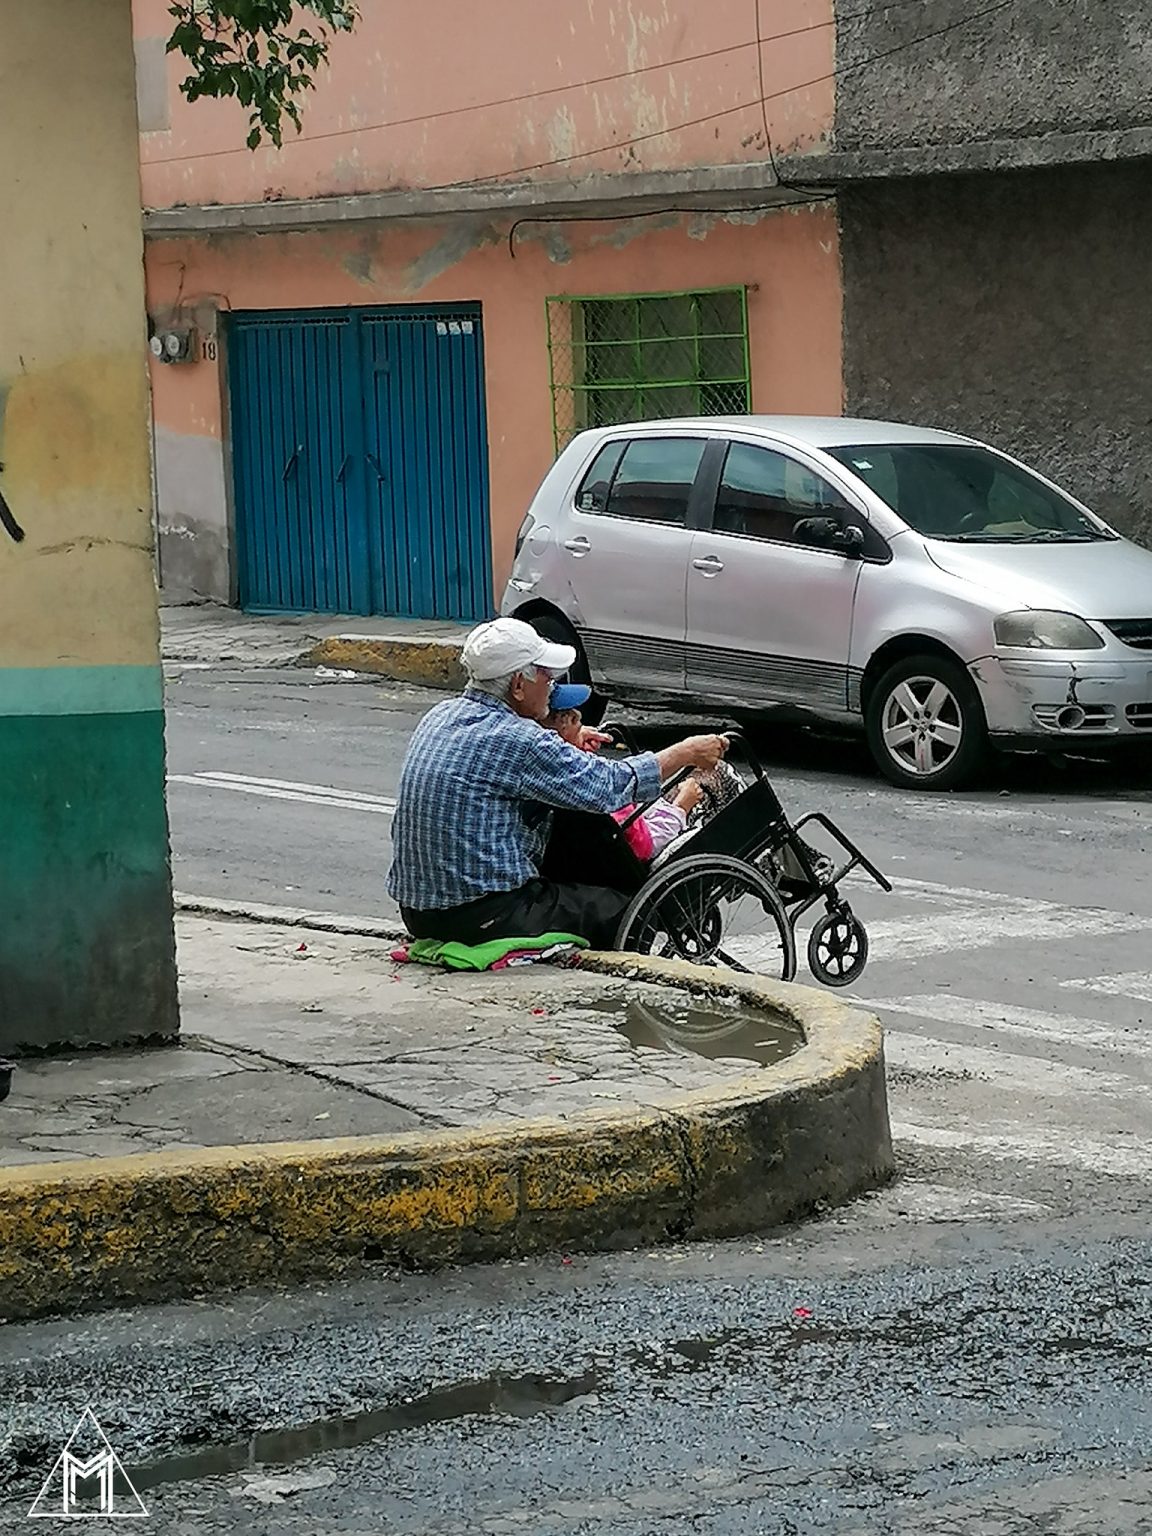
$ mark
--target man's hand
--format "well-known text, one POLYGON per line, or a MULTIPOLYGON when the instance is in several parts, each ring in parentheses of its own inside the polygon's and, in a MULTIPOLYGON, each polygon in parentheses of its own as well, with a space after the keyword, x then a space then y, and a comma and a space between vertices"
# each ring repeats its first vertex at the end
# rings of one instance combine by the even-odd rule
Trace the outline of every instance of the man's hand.
POLYGON ((664 749, 656 754, 662 778, 667 779, 686 768, 690 767, 708 770, 716 767, 728 749, 728 738, 722 735, 703 735, 689 738, 664 749))
POLYGON ((694 767, 706 770, 714 769, 725 755, 729 746, 728 737, 721 735, 702 735, 687 739, 681 744, 686 754, 686 760, 694 767))

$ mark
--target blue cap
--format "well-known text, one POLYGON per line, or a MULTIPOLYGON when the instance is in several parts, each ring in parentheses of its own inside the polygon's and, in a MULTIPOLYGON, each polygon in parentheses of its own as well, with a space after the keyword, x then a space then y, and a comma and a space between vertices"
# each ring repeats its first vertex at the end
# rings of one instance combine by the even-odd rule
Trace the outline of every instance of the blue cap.
POLYGON ((549 701, 551 711, 555 712, 579 708, 587 702, 591 696, 591 688, 587 685, 571 683, 556 683, 551 689, 549 701))

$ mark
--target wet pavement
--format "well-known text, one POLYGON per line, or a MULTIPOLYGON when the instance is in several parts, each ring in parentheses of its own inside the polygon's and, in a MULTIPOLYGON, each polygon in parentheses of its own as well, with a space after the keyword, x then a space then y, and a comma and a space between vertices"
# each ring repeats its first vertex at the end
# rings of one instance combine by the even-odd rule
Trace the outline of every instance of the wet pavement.
POLYGON ((1152 1245, 1137 1231, 1071 1230, 1069 1224, 928 1226, 902 1218, 888 1191, 825 1223, 766 1240, 607 1258, 547 1260, 419 1280, 383 1277, 294 1297, 267 1295, 2 1330, 0 1362, 7 1388, 0 1429, 10 1475, 0 1529, 17 1528, 81 1409, 90 1403, 150 1513, 147 1529, 163 1533, 396 1533, 405 1536, 569 1536, 606 1530, 632 1536, 668 1531, 740 1536, 764 1533, 893 1533, 899 1536, 1115 1536, 1152 1530, 1152 1304, 1152 1245))
POLYGON ((799 1048, 803 1037, 785 1023, 723 999, 706 1002, 671 988, 539 965, 493 975, 448 973, 392 960, 393 940, 184 915, 177 924, 184 1032, 181 1046, 18 1063, 11 1096, 0 1112, 0 1166, 213 1146, 394 1133, 433 1127, 569 1118, 584 1111, 661 1104, 692 1090, 728 1085, 799 1048))
MULTIPOLYGON (((826 808, 898 881, 894 896, 860 898, 874 937, 872 964, 857 992, 885 1010, 900 1177, 888 1190, 800 1228, 753 1241, 586 1259, 577 1255, 429 1277, 381 1274, 342 1288, 250 1296, 0 1329, 0 1528, 18 1529, 83 1407, 90 1402, 129 1469, 140 1470, 151 1529, 165 1536, 593 1536, 1152 1536, 1152 1243, 1152 1045, 1149 1038, 1152 782, 1146 770, 1012 763, 972 794, 918 798, 878 783, 856 745, 779 742, 772 770, 790 809, 826 808)), ((178 881, 189 890, 344 911, 381 912, 389 817, 379 809, 428 695, 363 682, 187 670, 170 690, 172 769, 185 776, 172 795, 178 881)))

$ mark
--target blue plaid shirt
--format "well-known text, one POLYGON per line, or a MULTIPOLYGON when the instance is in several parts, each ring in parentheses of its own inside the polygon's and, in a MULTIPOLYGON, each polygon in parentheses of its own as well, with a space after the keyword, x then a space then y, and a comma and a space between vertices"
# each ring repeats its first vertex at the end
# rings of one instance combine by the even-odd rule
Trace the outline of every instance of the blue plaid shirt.
POLYGON ((535 722, 517 716, 506 704, 473 690, 436 706, 424 717, 412 737, 402 771, 393 828, 394 857, 387 890, 401 906, 420 912, 457 907, 486 895, 518 889, 539 875, 539 866, 549 838, 553 807, 608 813, 658 796, 662 777, 653 753, 625 759, 606 758, 574 748, 535 722))

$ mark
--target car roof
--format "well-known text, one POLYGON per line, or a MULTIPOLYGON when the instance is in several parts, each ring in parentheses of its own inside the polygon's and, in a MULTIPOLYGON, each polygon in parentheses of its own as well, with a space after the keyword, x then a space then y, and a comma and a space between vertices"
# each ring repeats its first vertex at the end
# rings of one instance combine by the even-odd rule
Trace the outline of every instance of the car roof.
POLYGON ((618 424, 610 428, 599 429, 601 435, 608 436, 641 429, 668 432, 689 428, 721 433, 736 431, 759 433, 800 446, 822 449, 847 446, 911 443, 971 443, 973 439, 937 429, 862 418, 756 414, 652 420, 618 424))

